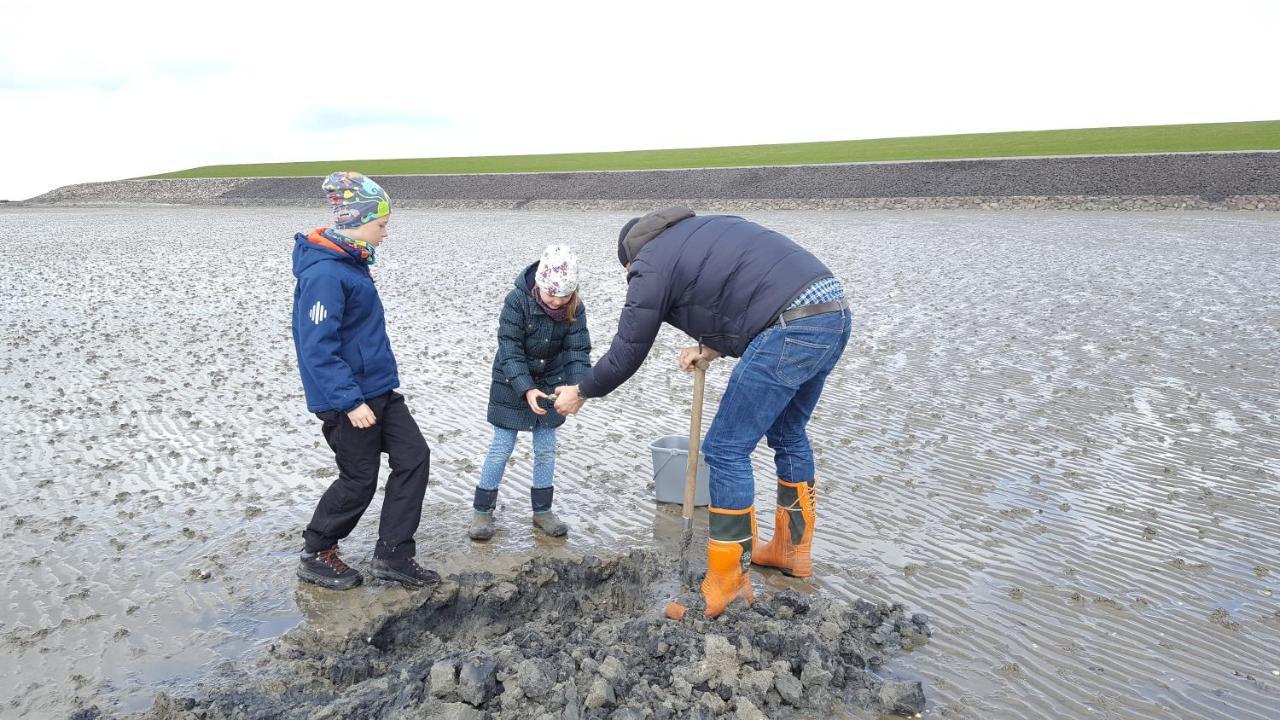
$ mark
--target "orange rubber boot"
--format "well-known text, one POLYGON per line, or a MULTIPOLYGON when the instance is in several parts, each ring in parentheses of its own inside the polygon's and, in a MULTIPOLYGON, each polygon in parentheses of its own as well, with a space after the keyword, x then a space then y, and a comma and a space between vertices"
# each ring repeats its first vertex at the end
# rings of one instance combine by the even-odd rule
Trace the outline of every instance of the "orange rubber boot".
POLYGON ((754 603, 754 594, 750 583, 749 568, 755 533, 754 508, 739 510, 722 510, 710 507, 710 537, 708 543, 708 570, 701 587, 706 604, 704 615, 713 618, 719 616, 732 601, 742 597, 749 604, 754 603))
POLYGON ((774 538, 766 544, 757 542, 752 553, 751 560, 753 564, 778 568, 785 574, 796 577, 809 577, 812 573, 811 547, 816 517, 816 483, 799 482, 793 483, 779 479, 778 483, 774 538))

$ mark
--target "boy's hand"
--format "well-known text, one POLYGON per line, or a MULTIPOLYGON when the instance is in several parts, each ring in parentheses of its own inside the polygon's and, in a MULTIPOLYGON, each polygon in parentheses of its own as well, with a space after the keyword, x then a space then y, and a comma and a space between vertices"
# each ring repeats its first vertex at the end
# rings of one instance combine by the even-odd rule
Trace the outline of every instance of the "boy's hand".
POLYGON ((365 402, 347 413, 350 421, 353 426, 359 429, 363 429, 371 427, 376 424, 376 417, 372 410, 365 402))
POLYGON ((680 351, 679 360, 679 365, 682 370, 686 372, 692 372, 699 361, 708 363, 721 357, 720 353, 707 347, 694 346, 684 348, 680 351))
POLYGON ((586 400, 579 397, 578 386, 573 384, 572 386, 561 386, 556 388, 556 396, 555 409, 561 414, 566 416, 575 414, 579 412, 586 400))
POLYGON ((526 392, 525 397, 528 405, 535 414, 542 415, 547 414, 547 410, 541 407, 538 402, 539 398, 549 397, 546 394, 536 388, 533 388, 526 392))

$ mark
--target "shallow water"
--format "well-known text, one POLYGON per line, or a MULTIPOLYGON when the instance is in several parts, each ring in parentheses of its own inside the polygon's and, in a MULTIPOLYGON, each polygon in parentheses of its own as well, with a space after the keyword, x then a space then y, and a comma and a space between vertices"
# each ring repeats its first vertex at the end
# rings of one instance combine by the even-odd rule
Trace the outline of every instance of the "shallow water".
MULTIPOLYGON (((812 424, 821 482, 815 559, 819 585, 838 596, 896 600, 931 615, 934 640, 897 661, 925 677, 934 717, 1273 718, 1280 690, 1280 556, 1280 417, 1280 215, 1244 213, 783 212, 750 215, 813 248, 847 282, 855 310, 855 335, 812 424)), ((0 237, 11 250, 0 261, 0 582, 1 717, 46 717, 89 702, 121 712, 146 707, 158 686, 180 689, 304 620, 339 626, 407 602, 408 592, 377 585, 340 596, 298 585, 291 574, 302 527, 334 471, 316 419, 305 412, 289 334, 291 233, 325 217, 293 209, 0 210, 0 237)), ((517 271, 549 242, 569 242, 584 256, 584 290, 598 355, 611 337, 625 286, 612 244, 625 213, 400 211, 381 261, 381 290, 409 404, 433 448, 432 477, 419 536, 420 552, 444 568, 501 567, 531 553, 564 555, 678 544, 676 512, 649 499, 649 440, 686 431, 691 381, 673 368, 680 333, 667 329, 636 379, 608 399, 593 401, 561 431, 557 505, 573 529, 567 543, 535 537, 527 516, 531 448, 522 442, 503 486, 496 541, 477 547, 463 538, 470 497, 489 436, 484 414, 497 311, 517 271)), ((757 453, 759 525, 766 535, 772 526, 771 463, 765 449, 757 453)), ((366 520, 344 546, 358 563, 372 551, 376 523, 366 520)), ((708 408, 718 399, 732 366, 725 360, 708 372, 708 408)), ((755 574, 762 587, 796 584, 772 574, 755 574)))

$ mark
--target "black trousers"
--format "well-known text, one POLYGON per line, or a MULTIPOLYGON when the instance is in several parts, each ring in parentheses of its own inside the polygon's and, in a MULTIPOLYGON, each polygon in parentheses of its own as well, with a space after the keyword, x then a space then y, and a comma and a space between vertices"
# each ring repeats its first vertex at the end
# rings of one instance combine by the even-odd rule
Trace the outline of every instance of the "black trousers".
POLYGON ((366 401, 377 419, 375 426, 364 429, 354 428, 345 412, 329 411, 316 414, 323 422, 322 433, 335 454, 339 475, 322 497, 304 534, 306 552, 315 552, 330 548, 352 532, 375 495, 382 452, 387 454, 391 470, 387 483, 381 514, 375 558, 412 557, 416 551, 414 536, 420 522, 423 500, 429 474, 430 450, 402 395, 394 391, 366 401))

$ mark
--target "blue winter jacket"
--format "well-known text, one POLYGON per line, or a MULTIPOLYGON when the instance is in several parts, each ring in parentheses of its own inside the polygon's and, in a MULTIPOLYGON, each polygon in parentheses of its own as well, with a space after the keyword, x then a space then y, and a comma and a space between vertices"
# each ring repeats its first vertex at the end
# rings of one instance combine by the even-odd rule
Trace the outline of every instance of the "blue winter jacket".
POLYGON ((336 411, 349 412, 366 400, 387 393, 399 386, 397 367, 385 328, 383 307, 366 263, 351 252, 327 239, 317 230, 308 235, 296 234, 293 255, 293 273, 297 279, 294 296, 292 332, 308 408, 312 412, 336 411))

